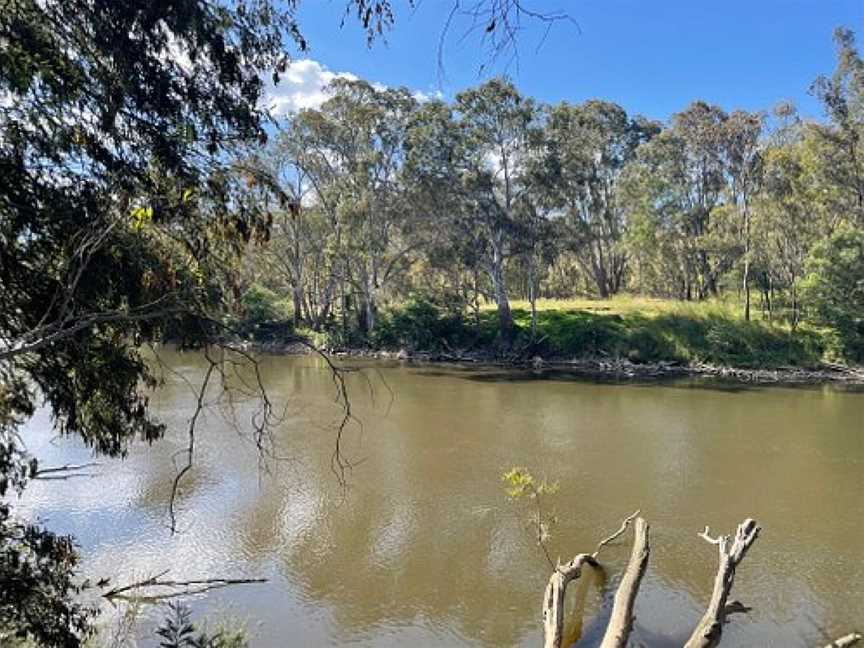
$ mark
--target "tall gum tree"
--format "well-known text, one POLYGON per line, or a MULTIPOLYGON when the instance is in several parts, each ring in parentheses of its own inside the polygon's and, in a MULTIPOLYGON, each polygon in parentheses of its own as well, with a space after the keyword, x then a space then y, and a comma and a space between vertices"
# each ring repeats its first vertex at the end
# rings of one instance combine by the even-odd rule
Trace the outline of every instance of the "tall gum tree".
POLYGON ((418 246, 412 235, 416 230, 411 221, 414 211, 406 208, 402 180, 406 125, 418 104, 407 89, 377 88, 364 81, 337 79, 327 89, 331 96, 319 109, 303 111, 295 121, 295 164, 303 173, 312 190, 310 198, 330 214, 335 230, 339 231, 337 254, 342 255, 339 280, 350 284, 362 298, 361 328, 369 334, 375 327, 381 290, 395 275, 397 270, 418 246))
POLYGON ((540 201, 552 214, 559 214, 564 225, 565 247, 574 255, 585 274, 592 279, 598 296, 604 299, 619 292, 624 284, 627 265, 627 251, 622 242, 626 228, 626 211, 619 200, 619 180, 626 165, 634 158, 637 148, 660 131, 660 125, 640 117, 630 118, 619 105, 609 102, 592 100, 580 105, 562 103, 550 108, 543 133, 543 152, 533 170, 541 196, 540 201))
POLYGON ((531 187, 527 164, 531 130, 536 124, 539 113, 533 101, 522 96, 511 82, 504 78, 497 78, 457 95, 455 104, 460 134, 459 159, 462 190, 466 198, 468 225, 484 252, 482 264, 490 279, 498 314, 501 342, 509 346, 515 338, 515 329, 509 303, 505 266, 518 237, 519 223, 516 211, 520 201, 526 199, 531 187))

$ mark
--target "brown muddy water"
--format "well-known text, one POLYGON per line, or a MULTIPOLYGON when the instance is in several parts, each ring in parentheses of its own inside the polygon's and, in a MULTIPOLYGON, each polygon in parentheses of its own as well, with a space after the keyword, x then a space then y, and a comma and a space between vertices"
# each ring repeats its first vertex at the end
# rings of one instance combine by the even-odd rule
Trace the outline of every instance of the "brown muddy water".
MULTIPOLYGON (((154 406, 172 430, 154 446, 134 445, 126 461, 101 460, 94 477, 31 485, 20 509, 79 539, 85 575, 122 582, 170 569, 171 578, 265 577, 268 583, 225 588, 194 600, 195 614, 246 626, 253 646, 535 646, 540 644, 539 607, 549 568, 533 538, 526 507, 508 500, 499 476, 515 464, 558 482, 561 491, 549 500, 557 515, 549 552, 565 559, 592 547, 638 507, 651 523, 652 554, 636 608, 635 645, 680 646, 708 603, 717 551, 696 536, 708 523, 714 532, 730 532, 746 516, 756 517, 764 531, 740 568, 733 595, 754 608, 748 616, 734 616, 725 631, 723 646, 812 646, 864 624, 864 395, 831 388, 755 388, 688 381, 663 384, 608 384, 571 380, 559 375, 455 367, 372 364, 347 378, 355 412, 361 424, 345 431, 344 452, 354 462, 345 492, 330 469, 337 417, 332 378, 321 361, 308 357, 265 357, 261 363, 268 390, 289 415, 273 436, 280 459, 262 467, 250 437, 230 424, 225 407, 210 407, 200 427, 194 468, 184 482, 178 502, 178 535, 168 529, 167 502, 194 399, 185 380, 200 383, 205 366, 200 356, 163 351, 162 356, 177 373, 166 373, 167 386, 154 396, 154 406)), ((630 547, 630 535, 600 556, 607 572, 587 579, 584 632, 579 646, 596 646, 630 547)), ((46 466, 85 461, 91 456, 75 439, 55 439, 46 413, 33 419, 25 439, 46 466)), ((139 630, 142 646, 156 645, 152 620, 160 612, 146 609, 139 630)), ((240 400, 234 409, 242 427, 254 403, 240 400)))

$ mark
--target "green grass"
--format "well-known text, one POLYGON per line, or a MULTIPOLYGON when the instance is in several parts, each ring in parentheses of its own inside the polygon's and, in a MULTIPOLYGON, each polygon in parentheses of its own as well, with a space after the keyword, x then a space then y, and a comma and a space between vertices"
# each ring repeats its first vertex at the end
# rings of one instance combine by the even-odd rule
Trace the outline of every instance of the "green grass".
MULTIPOLYGON (((745 322, 738 304, 720 301, 692 303, 627 296, 622 296, 609 300, 544 300, 538 303, 537 331, 544 352, 551 355, 624 357, 637 362, 671 361, 686 362, 703 362, 741 367, 813 366, 822 359, 829 345, 825 331, 802 326, 793 332, 787 324, 762 321, 758 312, 754 321, 745 322)), ((513 316, 523 338, 530 329, 530 311, 526 302, 513 302, 513 316)), ((494 309, 486 312, 494 323, 494 309)))
MULTIPOLYGON (((569 359, 595 357, 625 358, 635 362, 673 361, 683 363, 706 363, 744 368, 813 367, 827 357, 836 358, 832 330, 803 325, 794 331, 786 323, 765 321, 757 309, 751 322, 744 321, 740 305, 729 301, 683 302, 621 295, 611 300, 542 300, 538 302, 537 337, 532 339, 530 332, 530 309, 527 302, 515 301, 510 305, 517 330, 516 348, 547 358, 569 359)), ((478 321, 472 316, 447 312, 427 301, 418 299, 382 312, 375 330, 368 339, 353 328, 347 339, 336 330, 317 335, 316 342, 325 346, 418 351, 439 351, 462 350, 494 353, 500 350, 498 318, 494 305, 482 307, 478 321)))

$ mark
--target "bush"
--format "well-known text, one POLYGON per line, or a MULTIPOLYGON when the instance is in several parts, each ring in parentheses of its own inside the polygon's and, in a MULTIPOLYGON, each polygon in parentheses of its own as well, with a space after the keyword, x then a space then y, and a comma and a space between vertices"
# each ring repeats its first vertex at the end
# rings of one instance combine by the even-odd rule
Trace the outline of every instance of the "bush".
POLYGON ((415 297, 404 306, 382 317, 373 333, 371 342, 373 346, 389 348, 405 348, 415 351, 435 351, 447 346, 457 347, 465 345, 469 339, 469 331, 461 315, 452 313, 423 297, 415 297))
POLYGON ((188 607, 182 603, 171 602, 167 603, 167 613, 156 633, 161 639, 160 648, 248 648, 248 644, 242 632, 220 630, 212 635, 196 626, 191 620, 191 613, 188 607))
POLYGON ((293 327, 290 309, 285 300, 280 299, 278 295, 271 290, 256 284, 251 287, 242 297, 243 314, 233 325, 243 337, 260 341, 272 341, 290 336, 293 332, 293 327))

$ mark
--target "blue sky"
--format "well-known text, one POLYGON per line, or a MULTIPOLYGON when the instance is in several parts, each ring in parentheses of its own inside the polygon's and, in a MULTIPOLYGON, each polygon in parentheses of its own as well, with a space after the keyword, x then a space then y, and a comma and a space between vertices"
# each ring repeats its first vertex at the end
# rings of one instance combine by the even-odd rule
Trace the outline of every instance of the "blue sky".
POLYGON ((345 0, 304 0, 298 18, 312 48, 285 87, 276 92, 303 97, 336 73, 346 73, 391 86, 404 86, 430 94, 440 90, 446 97, 495 73, 508 72, 523 92, 548 103, 563 100, 576 102, 595 97, 617 101, 629 111, 664 120, 698 97, 726 108, 767 109, 781 100, 793 100, 805 116, 822 116, 818 104, 806 91, 817 74, 831 72, 834 64, 833 28, 842 24, 864 34, 864 0, 724 0, 709 2, 702 0, 527 0, 529 7, 548 10, 563 9, 579 24, 558 23, 538 50, 543 28, 540 24, 527 25, 521 36, 518 67, 503 60, 483 76, 478 76, 480 65, 487 60, 478 35, 461 38, 468 24, 459 18, 452 24, 444 49, 444 78, 440 78, 437 58, 441 33, 453 0, 420 0, 416 10, 408 10, 405 0, 394 0, 397 23, 386 39, 367 50, 362 30, 351 19, 340 29, 345 0))

